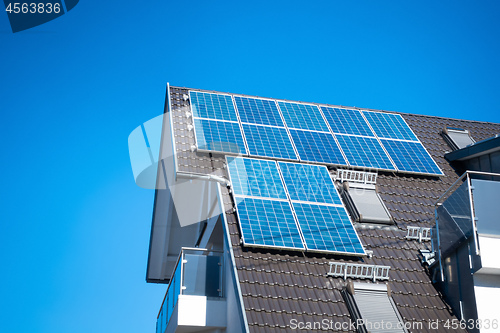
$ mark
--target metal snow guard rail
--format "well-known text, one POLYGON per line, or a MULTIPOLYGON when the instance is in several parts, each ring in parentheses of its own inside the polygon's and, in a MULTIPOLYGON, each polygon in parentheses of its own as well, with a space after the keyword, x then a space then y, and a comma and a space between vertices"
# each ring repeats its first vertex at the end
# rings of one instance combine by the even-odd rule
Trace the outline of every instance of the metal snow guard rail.
POLYGON ((338 179, 342 182, 346 181, 367 184, 376 184, 377 174, 378 173, 364 172, 362 171, 346 170, 341 169, 337 171, 337 179, 338 179))
POLYGON ((420 241, 418 242, 426 241, 430 241, 431 239, 431 228, 421 227, 408 226, 407 228, 407 232, 406 239, 415 239, 420 241))
POLYGON ((330 270, 327 274, 327 276, 333 276, 337 277, 340 276, 346 279, 347 277, 356 278, 368 278, 373 279, 374 283, 377 279, 382 280, 389 280, 389 274, 390 266, 373 265, 361 264, 347 263, 333 262, 329 262, 330 270))

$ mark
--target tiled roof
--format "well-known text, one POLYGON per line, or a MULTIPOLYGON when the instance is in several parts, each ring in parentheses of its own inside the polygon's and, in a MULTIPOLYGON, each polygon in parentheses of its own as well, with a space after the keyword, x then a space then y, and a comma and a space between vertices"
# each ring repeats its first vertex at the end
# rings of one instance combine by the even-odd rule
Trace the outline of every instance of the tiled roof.
MULTIPOLYGON (((467 128, 476 142, 500 133, 500 124, 407 114, 402 115, 446 175, 442 177, 432 177, 393 173, 379 173, 377 184, 380 195, 396 222, 396 226, 380 228, 355 227, 366 249, 373 251, 373 257, 360 260, 355 258, 313 254, 290 251, 276 251, 265 249, 246 248, 241 245, 239 229, 228 190, 223 188, 228 225, 250 332, 291 332, 290 323, 292 319, 303 322, 319 322, 325 320, 336 322, 350 322, 349 310, 340 292, 347 283, 341 278, 327 277, 330 261, 363 263, 391 266, 388 281, 393 299, 402 317, 405 322, 423 322, 423 328, 418 332, 449 332, 443 326, 444 322, 455 317, 434 286, 428 273, 421 263, 419 250, 429 248, 430 244, 405 239, 407 226, 433 227, 434 223, 434 203, 452 184, 459 176, 444 158, 444 153, 451 150, 439 133, 446 126, 467 128), (427 329, 427 322, 440 320, 439 330, 427 329)), ((187 126, 192 120, 184 115, 190 103, 182 98, 188 89, 171 87, 172 112, 179 170, 215 174, 227 177, 224 167, 224 158, 191 151, 190 147, 195 144, 193 131, 188 131, 187 126)))

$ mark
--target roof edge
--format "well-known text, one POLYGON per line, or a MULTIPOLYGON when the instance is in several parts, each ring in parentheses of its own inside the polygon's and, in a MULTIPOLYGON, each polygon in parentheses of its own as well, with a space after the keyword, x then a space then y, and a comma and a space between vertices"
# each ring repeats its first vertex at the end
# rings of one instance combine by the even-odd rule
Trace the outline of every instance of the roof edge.
POLYGON ((489 153, 500 150, 500 134, 498 134, 491 138, 477 142, 474 144, 454 151, 446 154, 444 156, 449 162, 466 160, 489 153))
POLYGON ((362 110, 376 112, 380 112, 397 114, 404 115, 423 117, 437 119, 463 121, 474 123, 489 124, 496 124, 498 123, 484 121, 472 120, 429 115, 405 112, 388 110, 382 109, 376 109, 364 107, 350 106, 337 104, 333 104, 317 102, 312 102, 295 100, 283 99, 285 98, 266 97, 239 93, 218 91, 214 90, 210 90, 195 88, 176 86, 171 85, 170 88, 185 89, 205 92, 212 93, 218 93, 248 97, 279 100, 287 102, 291 102, 309 104, 320 105, 329 107, 348 108, 346 109, 362 110))

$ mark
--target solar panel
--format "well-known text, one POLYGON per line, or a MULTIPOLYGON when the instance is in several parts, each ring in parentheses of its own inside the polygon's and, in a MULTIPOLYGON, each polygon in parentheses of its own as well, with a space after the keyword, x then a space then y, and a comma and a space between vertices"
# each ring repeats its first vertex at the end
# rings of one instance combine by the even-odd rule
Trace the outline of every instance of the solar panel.
POLYGON ((432 174, 441 175, 443 174, 437 165, 420 142, 414 142, 380 139, 383 145, 394 162, 398 170, 411 172, 432 174))
POLYGON ((289 128, 304 129, 320 131, 329 132, 328 127, 318 107, 314 105, 294 103, 278 101, 278 104, 282 113, 286 123, 289 128))
POLYGON ((378 137, 383 138, 401 139, 402 140, 419 141, 415 135, 409 127, 404 120, 401 115, 397 114, 363 111, 363 113, 366 118, 378 137))
POLYGON ((194 117, 213 119, 217 120, 238 121, 235 109, 230 95, 226 95, 194 91, 189 91, 190 97, 191 109, 194 117))
POLYGON ((344 208, 326 166, 310 165, 286 162, 277 162, 257 159, 237 157, 227 157, 228 167, 240 227, 244 244, 250 246, 268 247, 329 252, 336 252, 346 254, 364 254, 364 250, 344 208), (285 196, 288 190, 289 197, 285 196))
POLYGON ((322 106, 321 105, 321 109, 331 128, 334 133, 349 134, 358 135, 369 136, 373 137, 374 135, 360 111, 356 110, 337 108, 322 106))
POLYGON ((291 136, 296 147, 301 161, 319 162, 323 163, 334 164, 347 165, 347 164, 332 134, 330 133, 326 133, 310 131, 296 130, 290 129, 291 136))
POLYGON ((377 139, 373 138, 337 134, 336 137, 348 160, 350 165, 354 166, 383 169, 395 170, 395 168, 380 144, 377 139))
POLYGON ((227 157, 229 175, 231 180, 231 186, 234 194, 239 195, 270 198, 287 199, 286 193, 276 165, 275 161, 236 157, 227 157))
POLYGON ((307 201, 311 202, 326 203, 342 205, 340 198, 326 166, 323 166, 283 162, 278 162, 287 190, 290 196, 291 200, 307 201))
POLYGON ((266 125, 279 126, 283 127, 284 125, 275 102, 274 100, 270 100, 235 96, 234 99, 240 116, 241 122, 266 125))
POLYGON ((278 158, 296 160, 297 158, 293 146, 288 136, 288 134, 285 128, 256 125, 247 124, 243 124, 243 129, 247 142, 249 150, 249 154, 255 156, 278 158))
POLYGON ((249 198, 245 198, 236 204, 237 212, 243 239, 245 245, 285 248, 300 249, 304 249, 300 233, 295 221, 290 205, 288 201, 281 201, 249 198))
POLYGON ((356 254, 360 255, 365 253, 360 240, 344 208, 343 207, 293 202, 293 206, 308 250, 315 251, 329 251, 350 254, 356 254))
POLYGON ((239 153, 246 154, 246 151, 241 131, 238 123, 232 122, 219 121, 193 118, 194 122, 196 142, 198 150, 202 150, 229 153, 239 153))

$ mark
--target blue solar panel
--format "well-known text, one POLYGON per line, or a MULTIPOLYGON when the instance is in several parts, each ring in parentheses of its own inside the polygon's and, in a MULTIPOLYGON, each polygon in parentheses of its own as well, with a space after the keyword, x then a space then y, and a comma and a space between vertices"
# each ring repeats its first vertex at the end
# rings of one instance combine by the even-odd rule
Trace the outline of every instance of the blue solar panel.
POLYGON ((263 197, 283 199, 287 199, 286 193, 275 161, 236 157, 227 157, 229 175, 231 180, 231 186, 234 194, 237 195, 263 197))
POLYGON ((329 132, 328 127, 318 107, 314 105, 302 104, 278 101, 279 106, 281 110, 286 123, 289 128, 304 129, 320 131, 329 132))
POLYGON ((397 114, 382 113, 378 112, 373 112, 363 111, 363 113, 378 137, 383 138, 389 138, 405 140, 418 141, 417 138, 409 127, 404 120, 401 115, 397 114))
POLYGON ((195 133, 197 146, 199 150, 202 150, 231 153, 239 153, 246 154, 246 151, 241 131, 238 123, 201 119, 194 118, 195 133))
POLYGON ((247 142, 249 150, 249 154, 255 156, 269 157, 295 160, 297 159, 291 142, 285 128, 273 127, 257 125, 243 124, 243 129, 247 142))
POLYGON ((307 201, 314 202, 335 204, 342 205, 340 198, 326 166, 322 166, 293 163, 279 162, 279 166, 289 194, 291 199, 292 200, 307 201))
POLYGON ((194 91, 190 91, 190 100, 193 117, 213 119, 217 120, 238 121, 236 113, 231 96, 227 95, 194 91))
POLYGON ((351 254, 365 254, 365 253, 359 238, 344 208, 343 207, 301 203, 293 202, 293 206, 308 250, 315 251, 330 251, 351 254))
POLYGON ((296 224, 290 205, 287 201, 267 200, 263 199, 245 198, 236 204, 238 216, 244 243, 246 245, 287 248, 304 249, 299 230, 296 224))
POLYGON ((395 169, 387 155, 378 141, 374 138, 337 134, 336 137, 348 160, 350 165, 354 166, 383 169, 394 170, 395 169))
POLYGON ((234 98, 240 116, 241 122, 245 123, 249 123, 266 125, 279 126, 283 127, 284 125, 274 100, 269 100, 253 98, 249 98, 236 96, 234 98))
POLYGON ((337 144, 334 139, 333 135, 330 133, 326 133, 289 129, 294 143, 299 155, 300 160, 304 161, 317 162, 332 164, 347 165, 337 144))
POLYGON ((412 142, 381 139, 382 143, 399 170, 420 173, 442 175, 442 172, 420 142, 412 142))
POLYGON ((334 133, 348 134, 368 136, 374 137, 374 135, 360 111, 356 110, 336 108, 321 106, 321 110, 322 110, 331 128, 334 133))

